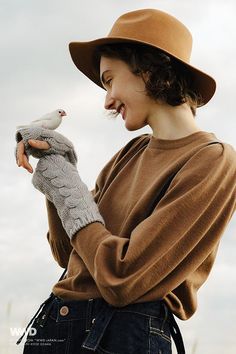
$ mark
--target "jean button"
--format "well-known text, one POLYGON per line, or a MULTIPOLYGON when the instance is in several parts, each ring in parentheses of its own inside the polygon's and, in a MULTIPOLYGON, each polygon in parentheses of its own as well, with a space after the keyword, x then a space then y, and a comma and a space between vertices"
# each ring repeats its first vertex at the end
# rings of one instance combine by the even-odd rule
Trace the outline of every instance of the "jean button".
POLYGON ((62 316, 66 316, 69 312, 69 308, 66 306, 62 306, 60 310, 60 315, 62 316))

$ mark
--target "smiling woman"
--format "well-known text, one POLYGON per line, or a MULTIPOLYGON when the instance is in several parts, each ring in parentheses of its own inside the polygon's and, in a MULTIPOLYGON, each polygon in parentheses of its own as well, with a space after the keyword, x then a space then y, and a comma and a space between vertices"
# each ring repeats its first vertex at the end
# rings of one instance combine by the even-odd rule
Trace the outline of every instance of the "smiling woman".
MULTIPOLYGON (((141 77, 145 84, 145 91, 147 95, 155 100, 160 100, 174 106, 187 102, 188 102, 194 115, 196 114, 196 108, 202 105, 201 97, 199 92, 195 92, 191 88, 192 77, 190 72, 174 58, 157 49, 150 46, 140 45, 129 43, 117 43, 115 44, 102 45, 95 51, 94 58, 95 65, 102 57, 119 59, 127 64, 128 64, 130 70, 133 74, 141 77)), ((104 72, 101 76, 101 81, 104 87, 105 83, 103 78, 104 72)), ((110 85, 110 79, 109 82, 105 82, 110 85)))
MULTIPOLYGON (((119 46, 116 52, 116 58, 114 51, 100 50, 101 59, 100 64, 100 69, 103 85, 107 92, 105 102, 105 109, 114 110, 116 117, 120 112, 128 130, 136 130, 148 125, 152 128, 154 136, 160 137, 161 133, 160 128, 160 117, 158 127, 156 116, 164 116, 164 111, 167 112, 167 108, 174 113, 171 117, 172 131, 173 129, 173 115, 178 116, 178 125, 182 119, 188 119, 188 121, 183 122, 183 126, 188 129, 198 130, 197 126, 193 118, 195 114, 198 100, 197 95, 188 88, 186 81, 180 73, 178 80, 175 73, 167 75, 167 69, 163 67, 163 73, 157 76, 157 73, 161 71, 161 67, 157 65, 157 58, 155 67, 151 62, 148 70, 147 65, 142 69, 137 67, 135 63, 131 67, 132 59, 131 55, 130 62, 119 59, 119 53, 125 52, 125 47, 119 46)), ((167 122, 167 116, 165 113, 165 125, 167 122)), ((126 45, 130 50, 132 50, 132 46, 126 45)), ((170 72, 171 66, 169 62, 168 68, 170 72)), ((142 57, 142 50, 140 54, 142 57)))
POLYGON ((105 57, 101 57, 101 71, 102 75, 105 75, 105 87, 107 92, 104 107, 108 110, 115 110, 115 112, 120 113, 125 121, 126 127, 129 130, 136 130, 141 128, 147 124, 146 120, 150 110, 152 101, 146 94, 144 81, 141 77, 133 74, 130 70, 127 64, 120 60, 105 57))
POLYGON ((196 109, 209 101, 215 93, 215 79, 190 64, 192 37, 187 28, 173 16, 155 9, 142 9, 124 14, 118 18, 108 36, 88 42, 71 42, 69 48, 74 63, 88 78, 106 91, 105 109, 121 113, 127 130, 137 130, 148 125, 153 133, 137 136, 120 149, 103 168, 96 181, 94 189, 91 193, 81 179, 76 167, 77 159, 72 143, 58 133, 42 129, 36 139, 50 144, 50 148, 44 151, 29 142, 35 134, 35 128, 18 131, 22 138, 18 153, 26 163, 30 154, 39 159, 33 178, 33 184, 46 198, 49 229, 47 236, 54 258, 67 272, 54 286, 50 297, 42 305, 32 320, 36 333, 33 337, 28 335, 23 354, 55 353, 60 354, 88 353, 145 354, 172 354, 171 343, 173 338, 179 354, 185 354, 184 342, 174 316, 182 320, 188 320, 197 310, 197 292, 206 280, 213 266, 221 238, 235 210, 236 202, 236 152, 232 146, 217 139, 216 135, 202 130, 198 127, 195 117, 196 109), (51 344, 42 348, 41 343, 51 344))

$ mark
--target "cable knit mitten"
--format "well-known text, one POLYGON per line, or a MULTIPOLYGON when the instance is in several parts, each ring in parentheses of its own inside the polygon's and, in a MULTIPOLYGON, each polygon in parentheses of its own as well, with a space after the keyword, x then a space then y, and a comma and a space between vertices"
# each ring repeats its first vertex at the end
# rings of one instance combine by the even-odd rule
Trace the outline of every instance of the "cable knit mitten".
MULTIPOLYGON (((30 127, 28 128, 24 128, 17 130, 16 135, 16 139, 17 143, 22 140, 23 140, 25 147, 25 152, 27 156, 31 155, 36 158, 40 158, 46 155, 54 154, 58 154, 63 156, 69 161, 76 166, 77 160, 76 151, 75 153, 74 147, 71 141, 61 134, 55 131, 39 127, 30 127), (28 140, 30 139, 45 141, 50 145, 50 148, 43 150, 34 148, 28 144, 28 140)), ((16 157, 16 150, 15 155, 16 157)))
POLYGON ((79 230, 89 224, 95 222, 100 222, 104 225, 104 221, 100 213, 91 193, 81 179, 76 168, 63 157, 59 155, 52 154, 41 158, 38 162, 32 180, 34 187, 43 193, 55 206, 64 228, 70 238, 79 230))

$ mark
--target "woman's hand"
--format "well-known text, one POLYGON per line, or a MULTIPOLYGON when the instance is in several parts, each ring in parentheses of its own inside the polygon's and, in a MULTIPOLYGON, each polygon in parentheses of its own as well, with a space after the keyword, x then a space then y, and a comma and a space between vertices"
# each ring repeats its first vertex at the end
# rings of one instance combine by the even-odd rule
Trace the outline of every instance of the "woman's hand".
POLYGON ((71 163, 76 166, 77 160, 77 156, 73 145, 71 141, 61 134, 55 131, 38 127, 29 127, 17 130, 15 136, 17 144, 15 151, 15 155, 17 162, 18 166, 21 166, 26 169, 31 173, 33 172, 32 167, 29 162, 29 156, 33 155, 32 156, 38 159, 45 156, 45 155, 58 154, 64 157, 71 163))
MULTIPOLYGON (((16 158, 18 167, 22 167, 26 169, 29 173, 33 173, 33 169, 30 163, 29 162, 28 157, 25 153, 25 148, 23 140, 21 140, 17 145, 16 158)), ((35 140, 32 139, 28 140, 29 145, 36 149, 41 149, 46 150, 50 148, 50 145, 45 141, 35 140)))

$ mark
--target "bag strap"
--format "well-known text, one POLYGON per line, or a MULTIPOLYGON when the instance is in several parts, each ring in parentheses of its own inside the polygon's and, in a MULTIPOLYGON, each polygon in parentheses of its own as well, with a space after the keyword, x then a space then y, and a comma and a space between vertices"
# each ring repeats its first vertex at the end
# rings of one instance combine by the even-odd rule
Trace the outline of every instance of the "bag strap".
POLYGON ((67 268, 65 268, 63 272, 58 281, 61 281, 64 277, 67 271, 67 268))
MULTIPOLYGON (((17 345, 20 344, 28 329, 33 322, 34 320, 40 312, 42 308, 50 302, 55 296, 52 291, 49 296, 39 307, 35 314, 30 321, 25 329, 23 333, 16 343, 17 345)), ((62 274, 59 279, 59 281, 63 279, 67 271, 67 268, 65 268, 62 274)))

